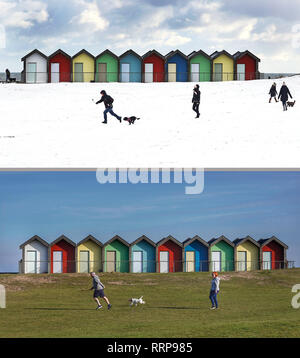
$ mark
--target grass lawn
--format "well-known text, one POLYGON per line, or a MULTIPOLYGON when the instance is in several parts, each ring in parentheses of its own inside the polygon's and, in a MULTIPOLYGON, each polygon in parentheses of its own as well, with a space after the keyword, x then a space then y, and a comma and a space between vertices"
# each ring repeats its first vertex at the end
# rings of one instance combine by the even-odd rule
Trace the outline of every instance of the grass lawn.
POLYGON ((92 291, 85 290, 92 286, 90 277, 84 274, 38 275, 0 275, 0 284, 5 286, 7 294, 7 309, 0 309, 0 338, 31 337, 51 338, 64 337, 146 338, 239 337, 300 337, 300 311, 291 307, 291 299, 296 294, 291 292, 292 286, 300 283, 300 269, 236 273, 221 273, 220 293, 218 297, 220 309, 216 311, 209 310, 210 302, 208 298, 211 277, 209 273, 136 274, 101 274, 101 280, 106 286, 105 292, 113 306, 109 312, 104 301, 102 310, 96 311, 96 305, 92 298, 92 291), (139 297, 143 294, 146 304, 138 307, 129 307, 128 298, 139 297))

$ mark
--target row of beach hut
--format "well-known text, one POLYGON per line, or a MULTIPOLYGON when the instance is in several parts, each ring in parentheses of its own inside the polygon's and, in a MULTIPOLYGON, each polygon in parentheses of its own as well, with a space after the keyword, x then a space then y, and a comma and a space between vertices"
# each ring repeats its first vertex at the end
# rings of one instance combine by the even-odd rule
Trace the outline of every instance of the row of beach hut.
POLYGON ((132 50, 127 51, 118 57, 108 49, 96 56, 83 49, 72 57, 60 49, 48 56, 35 49, 22 58, 23 64, 23 82, 28 83, 87 82, 187 82, 227 81, 238 80, 250 80, 259 79, 259 65, 260 59, 248 50, 243 52, 238 51, 233 55, 224 50, 215 52, 210 55, 201 50, 192 52, 188 55, 183 54, 180 50, 172 51, 164 56, 154 49, 141 56, 132 50))
POLYGON ((37 235, 20 245, 22 252, 22 259, 20 263, 20 273, 87 273, 92 271, 97 272, 131 272, 135 273, 154 272, 162 273, 177 272, 224 271, 247 271, 263 269, 269 270, 285 268, 287 264, 286 253, 288 246, 274 236, 268 239, 255 240, 249 236, 231 241, 224 236, 206 242, 198 236, 188 239, 181 243, 170 235, 156 243, 144 235, 130 244, 117 235, 104 244, 91 235, 89 235, 77 244, 63 235, 49 244, 37 235))

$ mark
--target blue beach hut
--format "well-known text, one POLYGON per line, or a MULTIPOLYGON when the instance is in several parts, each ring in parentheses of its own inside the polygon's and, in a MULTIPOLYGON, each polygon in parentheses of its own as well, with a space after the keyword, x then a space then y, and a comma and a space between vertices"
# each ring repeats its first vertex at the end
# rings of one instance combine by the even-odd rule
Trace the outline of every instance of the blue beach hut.
POLYGON ((174 51, 172 51, 165 56, 165 72, 167 75, 167 82, 187 82, 188 80, 188 57, 178 50, 174 51))
POLYGON ((156 270, 155 259, 156 261, 156 244, 151 240, 147 237, 143 235, 132 243, 131 242, 129 256, 131 260, 131 264, 130 271, 134 273, 151 272, 155 272, 156 270))
POLYGON ((120 82, 141 82, 142 78, 142 57, 140 56, 132 50, 128 50, 119 57, 119 64, 120 82))
POLYGON ((198 236, 188 239, 183 242, 183 252, 184 272, 191 272, 208 271, 209 244, 202 239, 198 236))

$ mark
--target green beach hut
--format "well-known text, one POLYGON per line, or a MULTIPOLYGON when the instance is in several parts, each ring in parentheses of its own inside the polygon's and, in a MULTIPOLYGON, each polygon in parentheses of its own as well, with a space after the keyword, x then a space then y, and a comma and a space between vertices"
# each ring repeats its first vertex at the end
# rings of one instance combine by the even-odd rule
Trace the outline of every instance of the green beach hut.
POLYGON ((234 271, 234 244, 228 239, 223 235, 216 239, 214 238, 207 243, 210 245, 210 270, 219 272, 222 271, 234 271))
POLYGON ((117 235, 110 240, 104 244, 102 249, 103 259, 102 261, 103 263, 104 272, 129 272, 129 244, 119 236, 117 235))
POLYGON ((194 51, 190 54, 188 55, 189 67, 189 81, 192 82, 207 82, 211 81, 212 77, 212 61, 209 55, 204 52, 205 51, 200 50, 198 52, 194 51))
POLYGON ((118 82, 118 76, 119 60, 118 56, 117 56, 109 50, 108 49, 97 55, 95 59, 95 64, 96 82, 118 82))

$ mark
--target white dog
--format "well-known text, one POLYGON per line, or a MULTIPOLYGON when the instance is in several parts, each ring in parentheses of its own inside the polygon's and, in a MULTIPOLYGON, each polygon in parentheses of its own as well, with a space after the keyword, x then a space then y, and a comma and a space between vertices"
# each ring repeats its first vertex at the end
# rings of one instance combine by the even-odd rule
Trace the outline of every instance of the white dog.
POLYGON ((130 306, 134 306, 133 305, 137 306, 138 302, 139 304, 143 304, 147 303, 143 300, 143 296, 142 295, 139 299, 135 298, 133 298, 129 299, 129 302, 131 302, 130 306))

